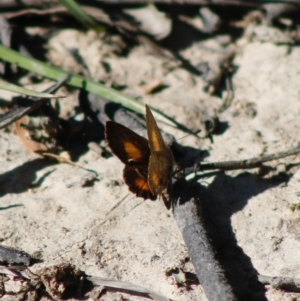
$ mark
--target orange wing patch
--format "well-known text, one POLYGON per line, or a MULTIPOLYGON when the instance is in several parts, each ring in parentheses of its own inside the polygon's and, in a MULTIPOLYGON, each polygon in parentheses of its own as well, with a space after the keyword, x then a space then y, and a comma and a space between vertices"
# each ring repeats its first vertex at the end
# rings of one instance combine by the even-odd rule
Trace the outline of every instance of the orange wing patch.
POLYGON ((134 144, 129 141, 127 142, 125 142, 124 145, 125 152, 127 153, 128 157, 134 161, 141 161, 143 159, 143 155, 141 150, 134 145, 134 144))
POLYGON ((161 134, 153 130, 152 132, 151 130, 151 137, 148 137, 148 138, 152 143, 153 148, 152 151, 161 151, 162 149, 162 147, 160 137, 157 136, 161 134))
POLYGON ((135 181, 136 186, 140 188, 141 190, 145 191, 149 191, 150 189, 148 183, 145 179, 141 178, 137 178, 135 181))

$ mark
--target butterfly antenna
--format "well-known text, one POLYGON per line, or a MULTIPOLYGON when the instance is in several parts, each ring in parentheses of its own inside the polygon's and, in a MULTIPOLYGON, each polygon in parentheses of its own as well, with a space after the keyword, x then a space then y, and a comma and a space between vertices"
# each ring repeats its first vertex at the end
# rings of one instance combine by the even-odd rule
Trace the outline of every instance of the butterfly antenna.
POLYGON ((198 130, 190 134, 188 134, 180 138, 176 139, 177 141, 186 137, 190 136, 191 135, 195 135, 199 133, 200 132, 202 131, 200 130, 198 130))

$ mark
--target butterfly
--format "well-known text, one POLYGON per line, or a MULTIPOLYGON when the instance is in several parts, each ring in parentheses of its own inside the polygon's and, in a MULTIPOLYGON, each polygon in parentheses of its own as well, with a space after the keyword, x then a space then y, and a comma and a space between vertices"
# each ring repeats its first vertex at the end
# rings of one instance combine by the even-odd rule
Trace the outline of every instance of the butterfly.
POLYGON ((128 128, 116 122, 110 121, 106 122, 106 139, 111 150, 125 165, 123 172, 124 180, 130 191, 140 197, 147 199, 156 200, 157 196, 161 196, 167 208, 171 208, 172 198, 172 177, 174 162, 172 151, 165 143, 150 108, 146 104, 146 120, 148 140, 132 131, 128 128))

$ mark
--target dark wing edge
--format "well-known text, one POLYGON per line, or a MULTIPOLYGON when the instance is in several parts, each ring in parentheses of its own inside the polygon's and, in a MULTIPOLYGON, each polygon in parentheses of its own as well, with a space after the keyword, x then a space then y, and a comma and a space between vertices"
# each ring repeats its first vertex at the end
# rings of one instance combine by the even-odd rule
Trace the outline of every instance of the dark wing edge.
POLYGON ((131 166, 129 165, 125 166, 123 173, 124 178, 125 182, 129 188, 129 190, 137 196, 145 199, 156 200, 157 196, 153 194, 152 193, 151 191, 147 180, 148 166, 147 164, 141 164, 137 166, 131 166))

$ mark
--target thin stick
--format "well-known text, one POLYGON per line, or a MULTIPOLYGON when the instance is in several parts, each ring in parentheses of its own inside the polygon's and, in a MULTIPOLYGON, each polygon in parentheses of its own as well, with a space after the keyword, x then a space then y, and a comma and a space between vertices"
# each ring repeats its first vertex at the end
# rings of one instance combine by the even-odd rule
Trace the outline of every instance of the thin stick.
POLYGON ((120 281, 103 278, 101 277, 89 276, 88 275, 87 280, 91 281, 94 285, 104 286, 104 287, 127 292, 132 294, 141 296, 153 299, 157 301, 167 301, 172 299, 167 298, 162 295, 151 290, 135 284, 123 281, 120 281))
POLYGON ((231 104, 234 97, 234 91, 231 78, 229 77, 231 76, 228 71, 228 70, 225 69, 226 74, 225 85, 226 83, 227 94, 226 98, 224 102, 220 108, 219 111, 220 113, 225 111, 231 104))
POLYGON ((261 283, 266 285, 267 284, 271 285, 272 287, 276 289, 280 289, 291 292, 300 292, 300 278, 284 277, 275 277, 262 275, 258 275, 258 279, 261 283))
POLYGON ((257 157, 252 158, 243 160, 225 161, 221 162, 203 163, 197 163, 195 171, 211 170, 216 169, 226 170, 245 169, 260 167, 262 164, 269 161, 281 159, 289 156, 299 154, 300 152, 300 146, 295 147, 289 150, 271 154, 269 155, 257 157))

